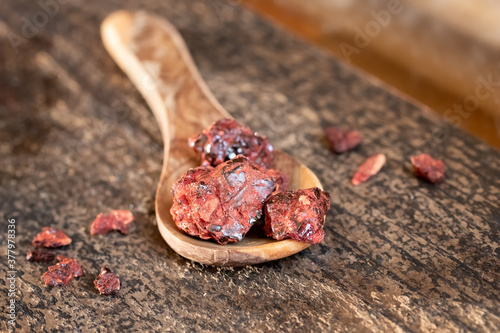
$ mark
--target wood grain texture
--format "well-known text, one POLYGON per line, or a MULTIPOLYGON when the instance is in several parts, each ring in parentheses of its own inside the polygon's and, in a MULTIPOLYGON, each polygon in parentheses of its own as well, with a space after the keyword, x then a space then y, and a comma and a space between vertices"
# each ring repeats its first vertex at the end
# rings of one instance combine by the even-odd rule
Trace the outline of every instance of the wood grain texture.
MULTIPOLYGON (((86 273, 65 288, 46 288, 39 279, 47 265, 26 263, 20 254, 17 262, 18 286, 17 331, 74 331, 97 332, 112 328, 118 331, 271 331, 359 331, 374 332, 413 331, 491 332, 500 330, 500 206, 500 152, 441 122, 435 114, 389 93, 327 55, 273 27, 246 10, 230 5, 216 10, 212 1, 87 1, 75 0, 59 7, 59 12, 15 53, 8 40, 8 32, 21 33, 23 16, 30 18, 41 8, 32 2, 7 0, 0 3, 0 219, 16 218, 18 229, 16 240, 20 253, 29 250, 32 237, 44 226, 50 225, 65 229, 74 242, 57 253, 80 259, 86 273), (268 136, 275 146, 304 162, 318 175, 326 190, 332 192, 332 209, 326 220, 326 240, 291 257, 269 263, 239 268, 214 268, 187 261, 166 246, 155 224, 154 193, 160 175, 163 150, 161 134, 153 115, 139 93, 103 48, 98 27, 107 14, 121 8, 150 10, 169 19, 179 28, 203 77, 216 97, 235 118, 268 136), (107 209, 131 208, 137 218, 129 235, 90 236, 88 227, 97 213, 107 209), (436 187, 413 178, 408 157, 418 150, 443 159, 448 166, 447 181, 436 187), (323 127, 337 123, 358 128, 366 139, 353 153, 332 156, 323 140, 323 127), (356 167, 368 156, 384 152, 388 161, 380 173, 365 184, 354 188, 349 181, 356 167), (92 282, 104 264, 120 276, 123 290, 115 297, 100 297, 93 289, 92 282)), ((7 302, 6 281, 1 278, 0 302, 7 302)), ((6 318, 3 310, 0 314, 0 331, 6 330, 6 318)), ((6 232, 0 232, 0 244, 5 244, 6 232)))
MULTIPOLYGON (((158 227, 163 237, 171 248, 184 257, 203 264, 222 266, 245 266, 283 258, 301 251, 310 245, 292 240, 275 241, 258 232, 249 233, 242 241, 222 246, 214 242, 198 239, 190 236, 178 229, 170 213, 173 204, 172 185, 185 172, 200 165, 199 157, 187 146, 189 137, 201 132, 216 120, 231 117, 214 98, 199 73, 182 38, 176 29, 167 20, 144 11, 138 12, 118 11, 109 15, 101 26, 101 36, 108 52, 135 84, 153 111, 162 131, 164 146, 164 160, 161 175, 156 193, 155 206, 158 227)), ((306 167, 284 153, 276 152, 274 167, 290 176, 289 183, 290 189, 322 187, 317 177, 306 167)))

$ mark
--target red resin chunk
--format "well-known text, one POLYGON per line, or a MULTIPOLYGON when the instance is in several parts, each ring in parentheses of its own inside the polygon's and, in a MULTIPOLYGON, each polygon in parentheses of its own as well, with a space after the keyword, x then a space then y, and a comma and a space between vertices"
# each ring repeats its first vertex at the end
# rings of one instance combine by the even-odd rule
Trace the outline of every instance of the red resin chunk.
POLYGON ((266 137, 254 133, 249 127, 242 125, 231 119, 221 119, 211 125, 200 134, 195 135, 188 140, 189 146, 195 150, 201 157, 201 166, 212 166, 214 167, 234 158, 238 155, 244 155, 251 161, 265 168, 271 168, 273 163, 273 148, 266 137))
POLYGON ((92 222, 90 231, 92 235, 98 234, 102 235, 106 234, 111 231, 116 230, 120 231, 123 234, 127 234, 128 232, 129 225, 134 219, 132 212, 125 210, 114 210, 106 214, 101 213, 97 215, 96 219, 92 222))
POLYGON ((378 173, 385 163, 386 162, 386 158, 384 154, 379 154, 372 156, 365 161, 356 171, 351 181, 353 185, 358 185, 367 181, 371 177, 378 173))
POLYGON ((39 250, 31 250, 33 251, 28 251, 26 255, 26 260, 33 262, 50 262, 54 260, 55 258, 55 254, 51 252, 47 251, 39 250))
POLYGON ((186 172, 173 186, 172 191, 174 199, 174 203, 170 211, 178 228, 193 236, 205 239, 212 238, 221 244, 240 241, 252 226, 261 216, 264 202, 276 187, 276 177, 269 174, 245 157, 241 155, 214 168, 210 167, 197 167, 186 172))
POLYGON ((63 246, 70 244, 72 240, 61 230, 57 230, 50 227, 44 227, 41 232, 34 237, 32 244, 34 247, 38 247, 55 248, 63 246))
POLYGON ((56 257, 59 261, 55 266, 49 266, 48 271, 42 275, 42 279, 46 285, 51 286, 65 286, 75 277, 79 277, 83 275, 83 269, 81 265, 74 259, 69 258, 59 255, 56 257))
POLYGON ((94 281, 94 285, 101 295, 110 295, 118 293, 120 289, 120 281, 116 274, 112 272, 108 267, 102 267, 100 273, 94 281))
POLYGON ((413 166, 415 172, 418 177, 425 179, 433 183, 438 183, 444 181, 445 176, 444 175, 446 168, 444 164, 441 160, 435 160, 427 154, 422 154, 420 155, 411 157, 411 162, 413 166))
POLYGON ((334 127, 327 127, 325 131, 326 136, 331 145, 333 151, 338 154, 351 150, 358 146, 361 142, 362 138, 359 132, 355 130, 346 130, 334 127))
POLYGON ((325 216, 330 207, 330 194, 318 188, 311 188, 294 191, 289 191, 272 195, 267 201, 264 207, 265 217, 265 221, 264 230, 267 236, 280 240, 291 238, 303 242, 314 244, 320 243, 323 240, 325 233, 323 229, 325 216))

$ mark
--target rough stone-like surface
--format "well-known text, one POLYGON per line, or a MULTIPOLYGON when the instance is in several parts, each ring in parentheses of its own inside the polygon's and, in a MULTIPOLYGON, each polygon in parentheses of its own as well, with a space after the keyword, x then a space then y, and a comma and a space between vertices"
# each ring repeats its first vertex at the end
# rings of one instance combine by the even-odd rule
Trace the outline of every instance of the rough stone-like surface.
MULTIPOLYGON (((7 219, 17 219, 17 332, 72 331, 97 332, 112 328, 118 331, 313 331, 500 331, 500 153, 461 131, 450 128, 435 115, 385 91, 327 55, 273 27, 230 1, 187 1, 70 0, 15 53, 7 37, 9 32, 22 35, 22 16, 30 20, 41 9, 36 1, 9 0, 0 2, 0 221, 4 227, 0 235, 1 252, 5 253, 7 219), (181 30, 210 89, 236 119, 267 136, 276 149, 281 149, 304 161, 317 175, 332 198, 331 213, 326 217, 324 242, 280 261, 243 268, 212 268, 193 263, 175 254, 164 242, 155 225, 153 198, 161 167, 162 143, 155 119, 133 85, 117 67, 101 45, 98 25, 109 12, 121 8, 150 10, 170 19, 181 30), (31 249, 30 241, 41 228, 49 224, 66 231, 73 241, 67 248, 55 252, 79 260, 87 273, 64 288, 45 288, 40 278, 48 266, 26 262, 21 256, 31 249), (111 209, 131 209, 137 218, 127 236, 112 232, 104 237, 90 237, 89 225, 99 212, 111 209), (323 137, 323 128, 337 123, 362 131, 364 144, 348 154, 332 155, 323 137), (408 158, 422 152, 438 157, 447 163, 447 181, 436 187, 414 177, 408 158), (357 166, 376 151, 388 155, 384 172, 362 186, 353 187, 349 181, 357 166), (93 281, 102 266, 108 266, 119 272, 122 285, 120 293, 112 297, 101 297, 93 289, 93 281)), ((8 300, 6 279, 0 279, 2 310, 8 300)), ((0 331, 6 331, 6 314, 3 310, 0 314, 0 331)), ((5 270, 5 256, 0 265, 5 270)))
POLYGON ((50 227, 43 227, 42 231, 35 236, 32 242, 32 246, 36 247, 55 248, 61 247, 70 244, 72 240, 65 234, 63 230, 54 229, 50 227))
POLYGON ((108 268, 106 267, 102 267, 100 273, 94 281, 94 287, 98 290, 100 295, 113 295, 119 292, 120 288, 120 281, 117 275, 108 268))
POLYGON ((102 213, 98 214, 92 223, 90 227, 90 235, 104 235, 111 231, 116 230, 124 234, 128 233, 130 223, 132 223, 134 219, 133 213, 127 210, 113 210, 110 212, 102 213))
POLYGON ((202 166, 190 169, 181 176, 172 186, 173 204, 169 212, 178 228, 188 234, 205 240, 212 239, 223 245, 228 243, 241 241, 254 224, 262 215, 264 203, 276 188, 276 178, 241 154, 232 159, 227 161, 214 168, 208 166, 202 166))
POLYGON ((70 283, 73 278, 77 277, 81 277, 84 273, 83 267, 80 265, 76 259, 68 258, 58 254, 57 258, 59 262, 55 265, 49 266, 47 272, 44 273, 41 278, 45 285, 53 287, 59 286, 66 287, 70 283))
POLYGON ((201 133, 198 133, 189 138, 188 144, 201 158, 201 165, 214 167, 234 158, 238 155, 244 155, 251 161, 267 169, 273 167, 273 148, 268 139, 259 135, 248 127, 239 123, 233 119, 220 119, 212 124, 201 133))
POLYGON ((264 231, 267 236, 279 240, 291 238, 301 242, 306 242, 312 244, 317 244, 321 242, 325 235, 323 228, 326 214, 330 208, 330 197, 328 192, 324 192, 318 187, 306 189, 300 189, 296 191, 289 191, 275 194, 268 199, 264 207, 264 231))
POLYGON ((439 183, 445 180, 445 164, 440 160, 434 160, 430 155, 426 154, 422 154, 420 155, 411 157, 411 161, 415 174, 419 177, 427 180, 432 183, 439 183))
POLYGON ((361 135, 358 131, 351 129, 344 129, 336 127, 330 126, 325 129, 325 135, 330 144, 332 151, 338 154, 354 149, 361 143, 362 139, 361 135))

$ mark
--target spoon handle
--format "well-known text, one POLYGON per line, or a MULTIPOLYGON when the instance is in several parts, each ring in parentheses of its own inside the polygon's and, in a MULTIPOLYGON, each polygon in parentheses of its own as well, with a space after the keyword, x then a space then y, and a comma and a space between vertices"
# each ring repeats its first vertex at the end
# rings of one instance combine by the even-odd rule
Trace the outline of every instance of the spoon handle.
POLYGON ((161 130, 164 143, 165 161, 170 161, 168 167, 171 171, 176 170, 196 155, 187 153, 187 139, 192 135, 199 132, 218 119, 231 116, 222 107, 211 93, 201 77, 179 32, 166 20, 144 12, 134 12, 120 11, 112 14, 103 22, 101 29, 104 44, 107 50, 116 62, 129 77, 141 93, 154 113, 161 130))

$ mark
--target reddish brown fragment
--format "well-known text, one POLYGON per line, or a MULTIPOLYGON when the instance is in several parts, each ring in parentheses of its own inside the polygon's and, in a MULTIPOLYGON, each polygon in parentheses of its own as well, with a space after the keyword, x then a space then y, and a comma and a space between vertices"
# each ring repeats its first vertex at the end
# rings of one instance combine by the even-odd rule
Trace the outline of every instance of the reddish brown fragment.
POLYGON ((284 173, 275 169, 270 169, 266 172, 270 175, 276 177, 276 188, 274 192, 272 193, 274 194, 282 192, 286 192, 288 189, 290 180, 288 176, 284 173))
POLYGON ((55 266, 49 266, 48 271, 42 275, 42 279, 46 285, 51 286, 65 286, 75 277, 79 277, 83 275, 83 269, 81 265, 74 259, 69 258, 59 255, 56 257, 59 261, 55 266))
POLYGON ((55 254, 51 252, 48 251, 38 250, 27 251, 26 260, 27 260, 31 262, 50 262, 54 260, 55 258, 55 254))
POLYGON ((422 154, 420 155, 411 157, 411 162, 413 166, 415 172, 418 177, 425 179, 433 183, 438 183, 444 181, 445 176, 444 175, 446 168, 444 164, 441 160, 434 160, 430 155, 426 154, 422 154))
POLYGON ((34 237, 32 244, 34 247, 38 247, 55 248, 68 245, 73 241, 61 230, 57 230, 50 227, 44 227, 41 232, 34 237))
POLYGON ((240 241, 255 222, 261 217, 263 204, 267 197, 276 189, 276 177, 269 174, 265 170, 253 163, 247 158, 241 155, 214 168, 208 167, 197 167, 186 172, 178 181, 173 184, 172 191, 174 199, 174 203, 170 211, 178 228, 193 236, 205 239, 212 238, 221 244, 240 241))
POLYGON ((303 242, 314 244, 319 243, 323 240, 325 233, 323 229, 325 216, 330 207, 330 194, 318 188, 311 188, 294 191, 289 191, 272 195, 267 201, 264 207, 265 217, 265 223, 264 230, 267 236, 280 240, 291 238, 303 242))
POLYGON ((351 181, 353 185, 358 185, 367 181, 371 177, 378 173, 385 163, 386 162, 386 158, 384 154, 378 154, 373 156, 372 156, 365 161, 357 170, 354 175, 351 181))
POLYGON ((361 135, 358 131, 350 129, 346 130, 334 127, 326 127, 325 132, 326 136, 330 144, 333 151, 338 154, 354 149, 356 147, 361 143, 362 139, 361 135))
POLYGON ((129 225, 134 219, 132 212, 125 210, 114 210, 106 214, 101 213, 97 215, 96 219, 92 222, 91 227, 90 233, 93 235, 98 234, 103 235, 113 230, 118 230, 123 234, 127 234, 128 232, 129 225))
POLYGON ((249 127, 242 125, 231 119, 222 119, 215 122, 206 129, 200 134, 192 136, 188 141, 189 146, 195 150, 201 157, 201 162, 202 166, 212 166, 214 167, 234 158, 238 155, 244 155, 251 161, 267 169, 272 167, 273 161, 273 148, 266 137, 254 133, 249 127))
POLYGON ((100 273, 94 281, 94 285, 101 295, 110 295, 118 293, 120 289, 120 281, 116 274, 106 267, 102 267, 100 273))

